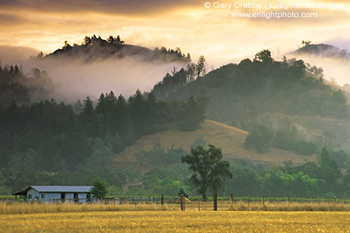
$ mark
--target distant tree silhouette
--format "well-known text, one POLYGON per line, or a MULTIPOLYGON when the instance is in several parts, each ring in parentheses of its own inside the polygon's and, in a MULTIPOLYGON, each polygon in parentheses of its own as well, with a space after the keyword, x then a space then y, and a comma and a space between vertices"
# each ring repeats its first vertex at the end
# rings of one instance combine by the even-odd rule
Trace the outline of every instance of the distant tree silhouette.
POLYGON ((205 75, 206 71, 205 66, 206 60, 204 56, 202 55, 201 55, 198 60, 196 67, 196 70, 197 78, 201 76, 205 75))
POLYGON ((268 50, 263 50, 261 51, 255 55, 254 61, 262 62, 267 63, 271 63, 273 60, 271 56, 271 52, 268 50))
POLYGON ((306 46, 311 44, 311 41, 310 40, 304 41, 303 39, 302 44, 303 45, 305 45, 306 46))

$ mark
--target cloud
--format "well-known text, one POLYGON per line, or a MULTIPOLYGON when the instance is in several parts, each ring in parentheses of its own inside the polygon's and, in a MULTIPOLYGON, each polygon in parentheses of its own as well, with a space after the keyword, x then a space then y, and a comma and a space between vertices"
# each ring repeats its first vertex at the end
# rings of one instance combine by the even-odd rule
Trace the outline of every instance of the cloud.
MULTIPOLYGON (((310 19, 283 19, 277 20, 255 19, 234 19, 231 15, 232 11, 221 9, 206 9, 203 5, 204 1, 191 1, 187 0, 171 1, 152 0, 147 1, 141 0, 104 0, 100 1, 94 0, 57 1, 41 0, 33 0, 31 1, 9 1, 5 4, 1 0, 0 7, 0 12, 6 20, 6 24, 0 20, 0 44, 29 47, 49 53, 63 46, 65 39, 71 44, 76 43, 80 44, 85 36, 100 35, 105 38, 111 35, 119 35, 126 43, 139 45, 150 48, 165 46, 169 48, 180 47, 183 52, 190 52, 194 62, 201 54, 207 58, 208 68, 220 66, 228 62, 237 62, 246 57, 252 58, 255 53, 263 49, 270 49, 278 61, 285 54, 298 48, 303 40, 310 40, 314 43, 323 43, 327 41, 341 40, 345 41, 350 40, 348 33, 350 26, 349 9, 341 10, 318 10, 319 17, 310 19)), ((241 9, 240 12, 253 12, 248 9, 241 9)), ((230 0, 223 0, 223 2, 233 2, 230 0)), ((242 0, 239 2, 246 2, 249 0, 242 0)))
POLYGON ((4 24, 9 25, 23 22, 19 16, 11 14, 0 14, 0 20, 1 24, 6 25, 4 24))
POLYGON ((349 85, 350 81, 350 76, 349 78, 350 70, 350 60, 348 59, 333 58, 329 57, 315 56, 299 55, 294 56, 296 57, 303 60, 311 65, 315 65, 318 67, 322 67, 324 71, 325 78, 329 81, 334 82, 339 85, 342 86, 348 83, 349 85))
POLYGON ((36 56, 39 52, 39 51, 33 48, 19 46, 21 47, 11 46, 0 46, 0 60, 3 66, 4 65, 8 64, 6 65, 18 64, 27 59, 31 56, 36 56))
POLYGON ((63 12, 100 12, 112 14, 112 13, 127 14, 149 14, 160 11, 167 11, 171 10, 175 8, 183 8, 191 6, 197 6, 203 1, 195 0, 171 0, 167 1, 161 0, 147 0, 149 1, 141 0, 70 0, 62 0, 58 1, 48 0, 32 0, 30 1, 11 1, 1 2, 0 5, 1 6, 12 9, 19 7, 24 9, 28 9, 38 11, 63 12))

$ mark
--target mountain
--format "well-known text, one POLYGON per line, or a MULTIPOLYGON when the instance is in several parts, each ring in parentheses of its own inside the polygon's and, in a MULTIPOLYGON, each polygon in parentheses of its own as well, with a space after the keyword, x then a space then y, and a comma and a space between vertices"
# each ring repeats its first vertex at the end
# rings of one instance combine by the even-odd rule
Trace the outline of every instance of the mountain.
POLYGON ((347 51, 331 45, 325 44, 308 44, 300 48, 292 53, 292 54, 301 55, 307 55, 320 56, 330 58, 350 59, 350 55, 347 51))
POLYGON ((149 164, 140 164, 134 155, 142 151, 148 151, 153 149, 155 145, 160 144, 163 148, 172 150, 179 149, 189 152, 191 145, 192 147, 200 138, 203 144, 212 144, 222 149, 224 159, 232 162, 236 159, 250 160, 256 163, 260 163, 266 165, 276 164, 277 165, 281 165, 285 162, 290 160, 294 164, 301 165, 308 161, 315 161, 316 159, 315 155, 305 155, 272 147, 269 151, 264 154, 261 154, 253 150, 247 150, 244 146, 245 139, 249 133, 243 130, 221 123, 209 120, 205 120, 200 126, 200 129, 193 131, 185 132, 181 131, 175 127, 165 131, 143 137, 137 140, 135 144, 127 148, 122 152, 115 155, 114 158, 117 167, 126 167, 131 166, 141 170, 144 172, 150 169, 153 166, 149 164))
POLYGON ((111 36, 105 40, 94 35, 91 37, 86 36, 83 43, 79 45, 75 43, 72 47, 66 40, 64 47, 45 56, 41 53, 35 58, 40 59, 61 59, 70 61, 79 59, 84 62, 88 63, 98 60, 112 59, 135 58, 145 62, 150 62, 155 61, 164 63, 177 62, 187 63, 191 61, 190 54, 184 55, 179 48, 175 50, 164 48, 166 47, 156 48, 153 50, 139 46, 127 44, 118 37, 113 37, 111 36))

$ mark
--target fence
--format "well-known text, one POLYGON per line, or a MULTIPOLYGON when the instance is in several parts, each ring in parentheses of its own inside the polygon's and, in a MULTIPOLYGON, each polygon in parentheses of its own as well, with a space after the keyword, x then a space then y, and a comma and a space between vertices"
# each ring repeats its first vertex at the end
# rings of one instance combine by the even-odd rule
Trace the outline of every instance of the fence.
MULTIPOLYGON (((121 205, 130 204, 134 205, 143 204, 153 204, 157 205, 172 204, 180 204, 179 209, 185 210, 187 205, 188 208, 198 208, 198 210, 212 209, 216 210, 224 208, 228 208, 244 204, 249 208, 252 205, 260 205, 265 206, 265 204, 281 204, 283 203, 287 205, 298 204, 323 204, 321 203, 330 204, 332 203, 337 204, 350 204, 350 200, 331 199, 317 198, 277 198, 255 197, 234 197, 232 193, 230 197, 217 197, 215 202, 215 198, 209 197, 208 201, 204 202, 198 197, 194 197, 184 200, 183 198, 167 196, 160 195, 162 196, 133 197, 135 196, 127 197, 111 197, 99 200, 92 198, 66 199, 54 199, 43 201, 35 200, 30 202, 35 202, 40 203, 42 202, 59 204, 60 203, 77 203, 81 204, 98 203, 102 205, 121 205)), ((16 199, 5 197, 7 198, 0 198, 0 202, 5 202, 10 203, 15 202, 29 202, 21 199, 16 199)))

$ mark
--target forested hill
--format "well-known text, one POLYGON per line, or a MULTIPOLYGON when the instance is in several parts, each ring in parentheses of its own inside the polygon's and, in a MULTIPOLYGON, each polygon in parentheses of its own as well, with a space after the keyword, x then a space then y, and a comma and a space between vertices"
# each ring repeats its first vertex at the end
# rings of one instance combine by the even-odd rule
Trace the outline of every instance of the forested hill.
POLYGON ((120 59, 130 57, 138 59, 145 62, 150 62, 154 61, 167 63, 170 62, 174 62, 187 63, 191 61, 190 53, 186 55, 181 52, 180 48, 172 49, 166 49, 165 47, 157 48, 153 50, 143 47, 134 45, 126 44, 119 36, 115 37, 111 36, 107 39, 103 39, 94 35, 90 37, 86 36, 82 44, 78 45, 79 44, 70 45, 66 40, 64 46, 60 49, 58 49, 52 53, 45 56, 41 53, 35 58, 40 59, 63 59, 69 61, 79 59, 83 62, 92 62, 96 60, 113 59, 120 59))
POLYGON ((347 51, 331 45, 325 44, 306 44, 306 45, 299 49, 293 52, 293 54, 307 55, 320 56, 331 58, 350 59, 350 55, 347 51))
POLYGON ((283 61, 274 61, 271 57, 271 53, 267 50, 263 50, 255 55, 254 60, 246 59, 242 60, 239 64, 228 64, 210 72, 205 75, 201 71, 203 64, 191 65, 171 75, 167 74, 162 81, 155 85, 153 89, 154 94, 159 98, 163 100, 183 100, 187 99, 191 96, 208 96, 210 101, 207 111, 207 115, 210 119, 228 122, 244 120, 252 111, 256 115, 267 113, 278 113, 294 115, 318 116, 345 119, 350 119, 350 108, 346 98, 340 90, 336 90, 326 84, 323 80, 323 70, 314 66, 310 66, 301 60, 292 59, 288 60, 284 57, 283 61))

